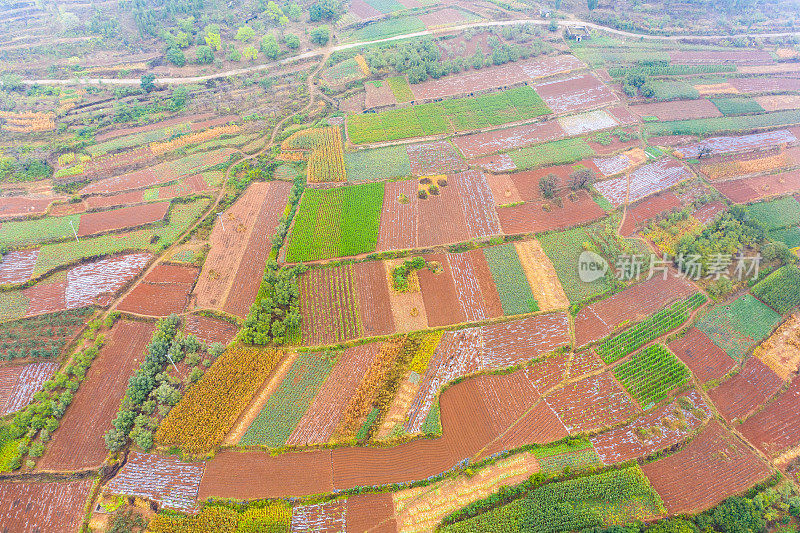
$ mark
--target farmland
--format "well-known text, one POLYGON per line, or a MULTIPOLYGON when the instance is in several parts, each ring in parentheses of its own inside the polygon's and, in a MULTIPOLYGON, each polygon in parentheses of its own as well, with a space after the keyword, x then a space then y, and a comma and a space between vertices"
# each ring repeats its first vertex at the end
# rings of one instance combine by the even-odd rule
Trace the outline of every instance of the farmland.
POLYGON ((726 305, 719 305, 711 308, 707 315, 702 318, 697 327, 707 335, 717 345, 736 361, 741 361, 750 347, 754 344, 764 339, 780 321, 780 315, 748 293, 726 305))
POLYGON ((688 369, 680 363, 674 355, 662 345, 655 344, 649 346, 618 367, 614 371, 616 377, 632 395, 642 407, 646 409, 664 399, 669 391, 682 385, 689 379, 688 369))

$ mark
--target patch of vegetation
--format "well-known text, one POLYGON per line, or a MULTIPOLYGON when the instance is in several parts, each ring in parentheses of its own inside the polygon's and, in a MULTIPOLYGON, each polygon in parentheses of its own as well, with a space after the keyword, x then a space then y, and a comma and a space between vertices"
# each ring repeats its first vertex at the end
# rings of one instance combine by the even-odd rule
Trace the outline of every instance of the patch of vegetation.
POLYGON ((752 204, 746 207, 747 219, 755 221, 759 224, 766 230, 772 230, 800 225, 800 203, 794 197, 790 196, 784 198, 752 204))
POLYGON ((644 133, 650 136, 681 135, 688 135, 707 136, 720 133, 732 133, 747 132, 755 129, 766 128, 772 128, 800 124, 800 110, 788 110, 752 115, 710 118, 702 119, 695 119, 649 123, 643 127, 644 133))
POLYGON ((741 361, 750 347, 767 337, 781 320, 781 315, 751 295, 745 294, 732 302, 715 306, 698 322, 697 327, 709 336, 712 341, 736 361, 741 361))
POLYGON ((351 182, 382 181, 394 178, 401 178, 411 175, 410 160, 405 145, 400 145, 344 153, 347 180, 351 182))
POLYGON ((785 265, 769 275, 754 286, 752 291, 755 296, 778 312, 783 315, 787 314, 800 304, 800 269, 795 265, 785 265))
POLYGON ((594 151, 583 138, 569 138, 536 145, 512 151, 508 154, 516 166, 520 170, 538 167, 571 163, 594 155, 594 151))
POLYGON ((513 243, 483 248, 484 255, 489 265, 490 271, 500 297, 504 315, 508 316, 538 311, 539 307, 532 292, 525 273, 513 243))
POLYGON ((737 97, 733 98, 712 98, 711 101, 723 115, 727 116, 732 115, 739 115, 759 113, 762 113, 766 111, 753 99, 748 97, 737 97))
POLYGON ((674 354, 661 344, 654 344, 637 353, 629 360, 613 369, 615 376, 645 410, 665 398, 670 391, 683 385, 689 378, 689 371, 678 359, 674 354))

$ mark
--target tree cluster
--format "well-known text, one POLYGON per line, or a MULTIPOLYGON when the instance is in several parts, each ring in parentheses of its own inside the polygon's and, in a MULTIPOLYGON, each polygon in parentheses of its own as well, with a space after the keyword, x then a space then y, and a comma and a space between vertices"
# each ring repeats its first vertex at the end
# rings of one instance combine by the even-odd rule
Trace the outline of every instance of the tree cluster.
POLYGON ((279 267, 275 261, 269 261, 266 266, 259 294, 251 308, 240 332, 240 339, 245 343, 253 345, 281 345, 287 343, 287 337, 298 330, 301 324, 301 317, 299 303, 300 293, 298 279, 301 274, 307 270, 307 266, 302 264, 291 267, 279 267))

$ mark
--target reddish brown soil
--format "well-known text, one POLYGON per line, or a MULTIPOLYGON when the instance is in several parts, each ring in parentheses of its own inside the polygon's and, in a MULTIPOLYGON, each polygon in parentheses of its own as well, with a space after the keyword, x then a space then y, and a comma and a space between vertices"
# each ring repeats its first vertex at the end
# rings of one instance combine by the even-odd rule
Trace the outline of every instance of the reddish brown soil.
POLYGON ((88 213, 81 216, 78 231, 78 236, 85 236, 99 234, 150 224, 164 219, 169 208, 170 202, 159 202, 105 211, 88 213))
POLYGON ((772 56, 766 50, 748 49, 738 50, 701 51, 695 50, 674 50, 669 52, 670 56, 672 62, 682 64, 715 64, 731 62, 738 64, 769 64, 773 63, 772 56))
POLYGON ((800 399, 800 377, 795 377, 788 389, 773 401, 767 405, 765 409, 752 416, 739 427, 742 434, 754 445, 767 455, 774 457, 778 455, 783 451, 797 446, 800 442, 800 399))
POLYGON ((319 345, 335 343, 363 336, 363 330, 360 326, 359 314, 356 298, 356 278, 352 264, 348 265, 309 270, 300 279, 300 305, 302 317, 302 340, 305 345, 319 345))
POLYGON ((526 368, 524 372, 532 384, 539 394, 545 394, 559 383, 564 380, 567 371, 568 363, 571 354, 567 353, 561 353, 549 357, 543 361, 526 368))
POLYGON ((111 422, 116 415, 130 376, 144 359, 144 351, 151 338, 154 328, 153 323, 136 321, 120 320, 107 335, 107 342, 93 362, 85 378, 47 447, 44 455, 37 465, 38 469, 53 471, 76 470, 98 466, 103 462, 108 453, 103 436, 111 427, 111 422))
POLYGON ((186 333, 195 335, 202 341, 209 345, 215 342, 219 342, 226 345, 232 340, 238 331, 237 326, 223 320, 197 315, 189 315, 185 317, 186 333))
POLYGON ((575 193, 563 191, 560 195, 562 207, 551 201, 540 201, 532 200, 520 205, 498 208, 497 212, 503 232, 507 234, 531 233, 537 233, 567 228, 597 220, 605 216, 605 212, 591 197, 587 192, 582 190, 575 193), (549 206, 549 211, 544 208, 549 206))
POLYGON ((92 210, 140 203, 144 201, 144 190, 139 190, 137 191, 130 191, 119 194, 108 196, 94 196, 88 197, 86 201, 89 210, 92 210))
POLYGON ((519 172, 512 173, 508 175, 514 184, 522 199, 527 202, 532 201, 541 201, 545 200, 541 193, 539 186, 539 180, 543 177, 550 174, 554 174, 558 179, 559 186, 566 188, 569 182, 569 175, 583 166, 598 172, 597 167, 589 160, 584 160, 574 164, 554 166, 519 172))
POLYGON ((659 272, 653 278, 632 286, 606 299, 597 302, 584 308, 575 317, 576 342, 577 346, 583 346, 606 337, 622 324, 629 325, 640 321, 666 307, 671 303, 692 294, 695 290, 689 282, 682 278, 677 277, 671 272, 665 281, 659 272))
POLYGON ((66 280, 61 281, 46 282, 40 282, 30 287, 23 290, 23 295, 30 301, 25 316, 33 316, 46 313, 50 313, 65 310, 67 306, 65 293, 67 286, 66 280))
POLYGON ((787 92, 788 91, 796 91, 800 90, 800 79, 788 77, 758 77, 756 78, 749 78, 731 79, 730 84, 743 93, 787 92))
POLYGON ((468 235, 470 239, 497 235, 501 233, 500 225, 491 191, 484 173, 474 170, 470 170, 449 176, 447 189, 452 188, 457 194, 460 201, 468 235))
POLYGON ((496 153, 563 138, 566 134, 560 124, 555 120, 523 125, 487 132, 476 133, 453 138, 453 142, 468 160, 496 153))
POLYGON ((457 190, 451 186, 440 188, 440 194, 436 196, 430 196, 426 199, 418 201, 418 246, 425 247, 466 241, 470 239, 460 199, 457 190))
POLYGON ((571 434, 584 433, 620 423, 639 411, 637 407, 617 381, 608 373, 597 376, 589 377, 554 391, 546 398, 547 403, 558 415, 560 420, 571 434))
POLYGON ((362 0, 353 0, 350 5, 348 11, 359 18, 365 20, 382 16, 382 13, 362 0))
POLYGON ((800 189, 800 171, 793 170, 776 174, 714 183, 713 186, 732 201, 736 203, 746 203, 789 193, 800 189))
POLYGON ((468 321, 474 321, 503 316, 502 305, 487 262, 482 250, 472 250, 472 251, 456 254, 447 253, 447 259, 461 307, 468 321))
POLYGON ((410 161, 412 175, 419 176, 456 173, 467 169, 467 164, 460 156, 453 146, 448 141, 437 141, 433 142, 407 146, 407 151, 410 161))
POLYGON ((36 392, 40 390, 43 383, 52 377, 59 365, 54 362, 37 362, 26 364, 15 364, 11 363, 0 365, 0 417, 15 412, 28 405, 36 392))
POLYGON ((751 357, 739 373, 719 386, 709 391, 709 395, 724 418, 729 421, 736 419, 744 420, 756 409, 776 393, 783 384, 782 380, 767 366, 758 357, 751 357))
POLYGON ((244 248, 244 253, 233 278, 233 282, 223 308, 225 312, 244 318, 247 314, 258 292, 267 258, 271 249, 271 240, 280 221, 287 203, 291 187, 291 183, 280 181, 273 181, 268 183, 268 191, 255 221, 255 230, 244 248))
POLYGON ((465 20, 463 12, 453 8, 445 8, 421 15, 419 18, 428 29, 441 27, 456 24, 465 20))
POLYGON ((51 203, 57 199, 61 199, 61 197, 57 198, 53 197, 47 198, 32 198, 19 196, 17 197, 0 197, 0 218, 4 218, 31 215, 44 214, 51 203))
POLYGON ((198 131, 213 126, 225 124, 233 121, 238 120, 238 116, 233 115, 221 117, 216 117, 210 113, 205 113, 169 119, 154 123, 136 127, 121 129, 112 129, 97 136, 96 141, 101 142, 117 137, 150 131, 173 125, 186 123, 187 121, 192 122, 192 131, 198 131))
POLYGON ((435 261, 441 265, 442 271, 435 274, 428 269, 418 270, 418 275, 429 326, 434 327, 466 322, 467 318, 461 305, 450 265, 446 254, 425 255, 426 261, 435 261))
POLYGON ((354 265, 357 290, 358 307, 364 336, 368 337, 391 334, 395 331, 386 269, 381 261, 369 261, 354 265))
POLYGON ((592 350, 587 350, 575 354, 568 370, 567 379, 575 379, 589 373, 603 368, 605 364, 599 356, 592 350))
POLYGON ((82 201, 80 202, 75 202, 63 203, 53 206, 48 213, 49 216, 65 216, 67 215, 85 213, 87 210, 87 204, 82 201))
POLYGON ((740 441, 728 433, 718 421, 711 421, 704 431, 680 451, 652 463, 641 465, 642 469, 654 488, 661 497, 669 514, 687 514, 702 511, 715 505, 731 495, 739 494, 769 476, 772 471, 740 441))
POLYGON ((121 311, 151 316, 166 316, 172 313, 182 313, 189 304, 190 295, 199 271, 198 267, 168 264, 160 264, 153 269, 122 301, 116 308, 121 311))
POLYGON ((627 208, 625 215, 625 220, 619 233, 624 236, 632 236, 636 231, 644 226, 646 222, 658 216, 676 209, 680 209, 681 203, 677 196, 671 191, 667 191, 647 198, 632 207, 627 208))
POLYGON ((695 211, 692 215, 703 224, 709 224, 719 214, 723 212, 727 209, 727 206, 720 201, 716 201, 705 205, 695 211))
POLYGON ((375 342, 346 349, 340 356, 335 366, 315 397, 308 409, 286 442, 287 445, 309 445, 325 443, 329 440, 366 374, 382 346, 380 342, 375 342))
POLYGON ((707 335, 697 328, 693 328, 683 337, 670 343, 668 347, 687 365, 701 383, 720 378, 728 373, 735 365, 735 361, 709 339, 707 335))
POLYGON ((156 164, 157 158, 148 145, 117 153, 93 158, 91 161, 84 163, 84 174, 81 176, 63 178, 55 181, 65 183, 81 179, 87 178, 91 180, 97 180, 102 179, 136 169, 150 166, 156 164))
POLYGON ((158 199, 168 199, 182 197, 206 191, 210 189, 204 178, 198 174, 173 183, 165 186, 159 189, 158 194, 158 199))
POLYGON ((419 200, 417 196, 417 182, 413 180, 386 182, 377 246, 376 251, 397 250, 416 248, 418 241, 417 237, 419 220, 419 208, 420 202, 424 203, 429 200, 419 200), (401 194, 408 198, 408 203, 402 203, 398 201, 401 194))
POLYGON ((607 103, 615 102, 619 99, 610 88, 605 85, 592 73, 579 74, 563 79, 532 84, 532 86, 554 112, 559 113, 576 111, 588 109, 607 103))
POLYGON ((72 533, 78 530, 83 522, 85 506, 95 479, 93 477, 78 480, 61 482, 14 482, 10 481, 0 482, 0 521, 4 532, 34 533, 38 532, 57 533, 72 533))
POLYGON ((363 85, 365 90, 364 101, 364 108, 367 109, 378 108, 397 104, 397 100, 388 83, 383 83, 379 86, 376 86, 375 83, 367 82, 363 85))
POLYGON ((605 464, 614 464, 645 457, 683 441, 703 425, 711 416, 711 411, 697 391, 692 391, 682 396, 689 400, 693 407, 701 411, 683 409, 677 401, 670 402, 641 416, 629 424, 615 428, 590 438, 598 454, 605 464))
POLYGON ((397 524, 394 518, 394 507, 392 495, 387 493, 385 494, 370 494, 358 495, 347 499, 346 503, 347 509, 346 515, 347 519, 346 526, 346 531, 360 533, 369 531, 371 533, 397 533, 397 524))
POLYGON ((648 139, 648 144, 655 146, 674 147, 695 142, 698 138, 688 135, 676 135, 672 136, 666 136, 652 137, 648 139))
POLYGON ((696 99, 698 100, 664 102, 650 103, 641 105, 631 106, 630 110, 642 118, 650 116, 656 117, 662 121, 694 119, 713 117, 719 117, 723 115, 710 100, 704 99, 696 99))

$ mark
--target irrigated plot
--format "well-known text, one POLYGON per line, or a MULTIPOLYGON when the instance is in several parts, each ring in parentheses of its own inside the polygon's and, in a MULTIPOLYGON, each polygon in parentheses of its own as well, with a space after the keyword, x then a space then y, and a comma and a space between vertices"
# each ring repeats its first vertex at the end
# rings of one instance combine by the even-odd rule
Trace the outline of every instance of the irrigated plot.
POLYGON ((34 269, 39 253, 39 249, 35 249, 7 252, 0 260, 0 285, 24 283, 30 279, 34 269))
POLYGON ((388 179, 405 177, 411 175, 411 165, 406 146, 400 145, 344 153, 345 166, 348 182, 380 181, 388 179))
POLYGON ((28 405, 36 392, 40 390, 43 383, 52 377, 59 365, 53 362, 39 362, 27 364, 0 366, 0 416, 4 416, 17 411, 28 405))
POLYGON ((322 533, 333 533, 346 531, 346 516, 347 512, 346 501, 342 500, 334 500, 324 503, 296 506, 292 511, 291 532, 295 533, 308 532, 312 531, 322 533))
POLYGON ((300 305, 302 317, 302 338, 304 344, 316 345, 337 343, 363 336, 363 330, 357 305, 356 294, 356 278, 353 264, 308 270, 300 279, 300 305))
POLYGON ((561 113, 588 109, 619 100, 613 91, 604 84, 592 73, 576 75, 568 78, 545 82, 535 83, 531 85, 552 110, 556 113, 561 113))
POLYGON ((709 391, 709 395, 723 417, 729 421, 737 419, 743 421, 760 406, 776 393, 784 383, 782 379, 771 370, 758 357, 751 357, 738 374, 727 380, 717 387, 709 391))
POLYGON ((645 197, 671 187, 682 181, 693 177, 692 173, 679 162, 669 158, 664 159, 637 169, 628 176, 608 180, 595 184, 595 189, 615 206, 627 203, 632 204, 645 197))
POLYGON ((680 146, 677 150, 676 155, 685 159, 697 158, 702 151, 707 155, 721 154, 742 151, 757 150, 797 142, 795 135, 787 129, 768 132, 737 136, 714 137, 692 144, 680 146))
POLYGON ((722 114, 712 102, 706 99, 697 99, 693 100, 687 100, 664 102, 649 103, 635 106, 629 106, 631 111, 643 119, 647 117, 655 117, 661 120, 682 120, 722 116, 722 114))
POLYGON ((697 327, 707 335, 718 346, 736 361, 741 361, 750 347, 764 339, 781 320, 781 316, 748 293, 732 302, 715 306, 698 322, 697 327))
POLYGON ((647 410, 668 396, 670 391, 681 386, 689 380, 690 374, 688 370, 667 348, 660 344, 652 344, 633 356, 627 361, 614 368, 614 375, 639 404, 643 410, 647 410))
POLYGON ((452 145, 446 141, 437 141, 428 143, 409 145, 407 148, 408 155, 410 162, 411 173, 416 176, 420 176, 455 173, 466 170, 467 166, 466 162, 460 156, 452 145))
POLYGON ((517 126, 491 131, 458 136, 453 139, 454 143, 466 158, 470 159, 524 147, 530 145, 556 140, 567 136, 557 119, 517 126))
POLYGON ((514 244, 508 244, 484 248, 483 252, 488 264, 502 304, 504 315, 520 314, 538 311, 539 307, 527 278, 514 244))
POLYGON ((556 413, 570 434, 587 433, 602 428, 615 425, 625 420, 640 410, 610 373, 605 373, 598 376, 589 377, 567 385, 550 393, 545 399, 547 403, 556 413))
POLYGON ((199 315, 185 315, 186 334, 193 334, 200 340, 208 345, 217 342, 227 345, 235 336, 238 331, 238 327, 234 324, 223 320, 199 315))
POLYGON ((712 416, 711 410, 697 391, 693 390, 656 409, 637 418, 629 424, 606 431, 589 438, 604 464, 610 465, 647 457, 687 439, 712 416))
POLYGON ((168 457, 131 451, 128 455, 126 462, 104 490, 108 493, 129 496, 137 496, 160 503, 165 508, 185 512, 195 512, 199 510, 197 495, 205 467, 205 462, 188 463, 174 457, 168 457))
POLYGON ((95 481, 91 476, 71 481, 49 482, 20 482, 8 481, 0 482, 0 520, 5 530, 21 533, 72 533, 81 527, 88 498, 95 481))
POLYGON ((736 179, 714 183, 713 186, 721 193, 735 203, 745 203, 779 196, 800 190, 800 171, 791 170, 785 172, 741 179, 736 179))
POLYGON ((772 471, 751 450, 730 433, 718 422, 712 421, 700 435, 678 452, 641 467, 665 505, 669 514, 686 514, 700 512, 713 506, 730 496, 741 493, 769 476, 772 471))

